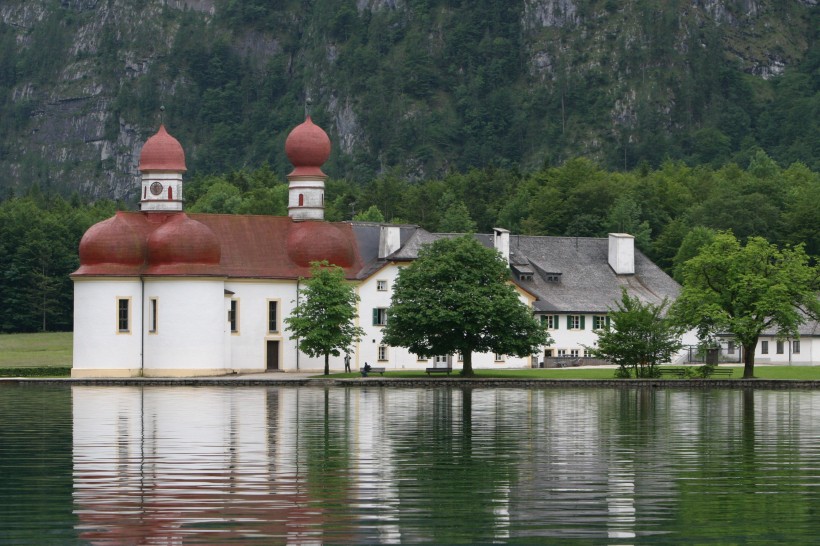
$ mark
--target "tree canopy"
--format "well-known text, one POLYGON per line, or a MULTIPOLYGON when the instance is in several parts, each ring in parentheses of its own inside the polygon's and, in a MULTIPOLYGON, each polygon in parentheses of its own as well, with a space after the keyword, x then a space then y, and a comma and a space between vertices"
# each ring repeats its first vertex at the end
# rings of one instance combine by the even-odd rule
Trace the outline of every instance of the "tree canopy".
POLYGON ((817 267, 811 265, 802 245, 781 249, 760 237, 750 237, 745 246, 730 232, 721 232, 716 234, 712 242, 703 246, 697 255, 682 265, 683 289, 672 309, 680 324, 697 328, 701 339, 721 333, 730 333, 743 346, 744 378, 753 378, 756 346, 760 336, 766 329, 773 328, 779 337, 798 337, 798 327, 806 320, 807 314, 820 317, 820 303, 817 298, 820 287, 820 272, 817 267))
POLYGON ((546 329, 533 316, 531 309, 520 300, 519 295, 510 283, 507 264, 495 250, 484 247, 472 235, 449 239, 444 238, 422 248, 416 261, 401 270, 395 283, 386 327, 383 332, 383 341, 388 345, 405 347, 421 357, 460 354, 463 359, 462 376, 472 376, 472 352, 491 352, 522 357, 533 354, 550 341, 546 329))
POLYGON ((311 278, 306 280, 304 288, 300 289, 293 314, 284 320, 290 332, 290 338, 298 340, 300 350, 312 357, 324 356, 325 360, 324 374, 329 375, 329 355, 339 356, 342 351, 349 351, 353 344, 360 339, 364 332, 361 328, 354 325, 354 321, 357 316, 356 305, 359 299, 351 285, 345 281, 343 269, 324 261, 311 263, 311 278))
POLYGON ((607 326, 598 332, 597 346, 591 349, 595 356, 606 359, 619 366, 618 376, 630 377, 630 369, 636 377, 657 377, 659 365, 671 361, 676 352, 682 348, 681 337, 684 329, 666 317, 668 306, 667 299, 658 305, 643 301, 636 297, 631 297, 623 289, 621 300, 615 302, 615 309, 610 309, 607 326))

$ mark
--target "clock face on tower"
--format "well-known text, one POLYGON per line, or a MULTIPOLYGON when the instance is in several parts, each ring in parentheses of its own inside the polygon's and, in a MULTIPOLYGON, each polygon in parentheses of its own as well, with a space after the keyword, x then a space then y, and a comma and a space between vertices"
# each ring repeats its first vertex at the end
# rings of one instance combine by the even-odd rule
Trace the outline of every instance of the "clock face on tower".
POLYGON ((163 190, 163 185, 159 182, 155 182, 150 185, 150 190, 153 195, 157 196, 161 194, 163 190))

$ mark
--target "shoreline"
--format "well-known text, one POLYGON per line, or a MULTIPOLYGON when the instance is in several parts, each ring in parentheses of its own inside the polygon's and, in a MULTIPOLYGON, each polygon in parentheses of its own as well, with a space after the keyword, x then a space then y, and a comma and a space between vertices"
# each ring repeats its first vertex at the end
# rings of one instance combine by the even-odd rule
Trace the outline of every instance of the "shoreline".
POLYGON ((14 377, 0 378, 0 386, 9 384, 24 385, 130 386, 225 386, 229 387, 270 386, 353 387, 427 388, 432 387, 512 388, 646 388, 661 389, 665 388, 688 389, 718 388, 725 389, 810 390, 820 389, 820 380, 748 379, 565 379, 465 378, 453 377, 386 378, 382 377, 352 378, 336 378, 302 374, 293 374, 290 378, 285 374, 267 377, 260 374, 252 376, 226 376, 191 378, 40 378, 14 377))

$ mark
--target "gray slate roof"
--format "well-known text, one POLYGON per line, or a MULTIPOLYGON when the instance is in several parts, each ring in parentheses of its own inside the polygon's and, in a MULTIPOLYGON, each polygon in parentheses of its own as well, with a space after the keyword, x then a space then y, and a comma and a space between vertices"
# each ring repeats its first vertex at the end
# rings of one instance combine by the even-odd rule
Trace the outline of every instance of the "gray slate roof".
MULTIPOLYGON (((629 294, 642 300, 657 304, 665 298, 672 300, 679 294, 680 286, 670 277, 639 251, 635 249, 635 275, 616 275, 608 263, 608 238, 547 237, 510 235, 510 258, 513 280, 520 286, 538 298, 533 306, 538 313, 606 313, 621 296, 621 288, 626 287, 629 294), (532 280, 522 280, 517 277, 521 273, 532 274, 532 280), (557 281, 547 280, 558 277, 557 281)), ((417 258, 421 247, 438 239, 456 237, 462 234, 433 234, 421 228, 408 226, 403 227, 401 237, 402 246, 385 260, 377 260, 378 225, 354 224, 362 257, 367 265, 358 277, 365 278, 372 274, 389 261, 411 261, 417 258)), ((493 235, 477 233, 476 237, 484 246, 493 247, 493 235)))
POLYGON ((665 297, 672 301, 679 294, 680 285, 635 248, 635 275, 617 275, 608 264, 608 238, 602 238, 517 236, 510 235, 511 264, 515 269, 515 264, 530 265, 535 271, 532 281, 519 281, 520 285, 538 296, 534 306, 536 310, 546 313, 604 313, 614 306, 614 302, 620 299, 622 286, 626 288, 629 295, 651 303, 660 303, 665 297), (558 274, 559 280, 549 282, 547 274, 558 274))

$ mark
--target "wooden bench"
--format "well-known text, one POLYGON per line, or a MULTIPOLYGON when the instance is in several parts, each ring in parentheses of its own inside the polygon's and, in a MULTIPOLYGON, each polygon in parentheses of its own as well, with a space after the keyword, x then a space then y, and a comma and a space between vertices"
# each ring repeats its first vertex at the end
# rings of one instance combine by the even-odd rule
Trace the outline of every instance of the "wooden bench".
POLYGON ((679 378, 685 378, 687 375, 687 368, 678 367, 680 368, 660 368, 661 377, 668 376, 679 378))
POLYGON ((369 374, 379 373, 379 374, 383 376, 385 369, 384 367, 372 367, 366 372, 364 368, 360 368, 360 372, 363 377, 365 377, 369 374))
MULTIPOLYGON (((661 377, 670 376, 677 378, 699 377, 700 367, 676 367, 674 368, 660 368, 661 377)), ((713 367, 707 377, 712 377, 717 376, 728 377, 733 375, 733 368, 727 368, 713 367)))
POLYGON ((448 376, 451 372, 453 367, 429 367, 425 369, 428 376, 432 373, 446 373, 448 376))
POLYGON ((716 376, 732 376, 734 370, 731 368, 713 368, 710 373, 709 377, 716 376))

